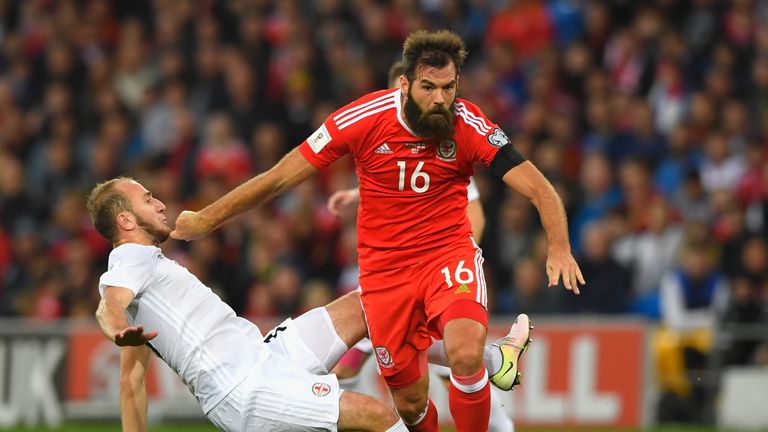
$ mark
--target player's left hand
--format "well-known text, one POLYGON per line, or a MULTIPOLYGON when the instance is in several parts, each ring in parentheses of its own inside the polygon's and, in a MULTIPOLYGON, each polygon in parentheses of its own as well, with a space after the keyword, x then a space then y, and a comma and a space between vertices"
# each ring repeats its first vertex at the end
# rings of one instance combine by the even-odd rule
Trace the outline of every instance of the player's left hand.
POLYGON ((129 326, 120 331, 115 334, 115 343, 119 346, 140 346, 153 339, 159 334, 155 331, 144 333, 143 326, 129 326))
POLYGON ((564 284, 565 288, 571 291, 575 294, 580 294, 579 283, 585 285, 586 283, 580 269, 573 256, 568 252, 549 252, 546 264, 546 269, 548 277, 548 286, 551 287, 557 285, 561 276, 564 284))

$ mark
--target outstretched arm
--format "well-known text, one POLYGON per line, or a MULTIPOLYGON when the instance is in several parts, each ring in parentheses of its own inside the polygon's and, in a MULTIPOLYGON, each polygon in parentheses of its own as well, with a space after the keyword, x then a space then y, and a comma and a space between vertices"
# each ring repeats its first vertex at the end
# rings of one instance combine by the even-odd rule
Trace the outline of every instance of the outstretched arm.
POLYGON ((128 288, 109 286, 105 289, 96 313, 96 319, 102 331, 106 337, 121 347, 120 380, 120 402, 123 431, 136 432, 143 432, 147 430, 147 397, 145 383, 145 378, 151 350, 144 344, 157 336, 157 332, 144 333, 142 326, 129 326, 124 311, 134 297, 134 293, 128 288))
POLYGON ((158 333, 156 331, 144 333, 142 326, 130 326, 125 316, 125 310, 134 297, 134 293, 127 288, 108 286, 105 290, 96 312, 96 319, 102 331, 106 337, 119 346, 139 346, 156 337, 158 333))
POLYGON ((269 170, 253 178, 242 184, 199 212, 183 211, 177 219, 175 229, 171 234, 172 238, 184 240, 193 240, 204 236, 229 219, 253 208, 285 191, 303 181, 316 172, 316 168, 310 164, 304 156, 295 148, 269 170))
POLYGON ((550 286, 556 285, 562 275, 563 283, 567 289, 579 294, 578 283, 585 284, 584 280, 578 265, 572 255, 568 236, 566 214, 561 200, 551 184, 531 162, 525 161, 511 169, 503 176, 503 181, 514 190, 528 198, 536 207, 547 235, 548 243, 548 256, 546 268, 550 286))
POLYGON ((150 350, 146 345, 140 346, 127 346, 121 348, 120 379, 120 401, 122 425, 123 431, 130 432, 143 432, 147 430, 147 414, 148 402, 145 379, 150 357, 150 350))

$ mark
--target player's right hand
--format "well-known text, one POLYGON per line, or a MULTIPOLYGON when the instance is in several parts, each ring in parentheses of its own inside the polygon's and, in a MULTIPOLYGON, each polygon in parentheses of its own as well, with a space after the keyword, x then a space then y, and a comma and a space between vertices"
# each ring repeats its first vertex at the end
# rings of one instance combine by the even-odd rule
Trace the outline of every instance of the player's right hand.
POLYGON ((143 345, 148 341, 153 339, 158 335, 157 331, 146 333, 144 333, 143 326, 129 326, 115 334, 115 343, 119 346, 139 346, 143 345))
POLYGON ((343 190, 333 193, 328 200, 327 207, 331 213, 340 218, 345 213, 350 211, 359 205, 359 192, 357 188, 352 189, 343 190))
POLYGON ((195 240, 203 237, 215 228, 211 226, 208 220, 199 212, 189 211, 185 210, 177 217, 175 225, 175 229, 170 233, 170 237, 179 240, 187 240, 185 241, 195 240))

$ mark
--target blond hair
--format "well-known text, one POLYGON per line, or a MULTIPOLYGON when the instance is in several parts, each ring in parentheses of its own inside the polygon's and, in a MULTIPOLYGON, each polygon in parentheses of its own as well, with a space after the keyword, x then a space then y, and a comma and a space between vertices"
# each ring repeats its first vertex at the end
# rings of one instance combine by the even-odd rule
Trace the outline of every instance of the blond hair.
POLYGON ((117 184, 123 181, 130 181, 134 179, 127 177, 117 177, 97 184, 89 194, 87 202, 87 208, 94 226, 99 233, 106 239, 112 243, 115 243, 117 239, 117 231, 116 218, 119 213, 125 211, 131 211, 132 207, 126 196, 115 188, 117 184))

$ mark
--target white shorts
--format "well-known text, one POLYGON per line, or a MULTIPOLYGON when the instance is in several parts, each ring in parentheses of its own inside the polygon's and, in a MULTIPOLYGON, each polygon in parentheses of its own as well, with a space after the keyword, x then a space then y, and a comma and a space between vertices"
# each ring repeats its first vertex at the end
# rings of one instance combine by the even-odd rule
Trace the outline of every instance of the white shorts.
POLYGON ((288 318, 277 326, 269 331, 264 337, 264 345, 273 352, 289 358, 303 369, 312 373, 317 374, 325 373, 325 368, 317 359, 315 355, 306 344, 302 338, 293 322, 292 318, 288 318))
MULTIPOLYGON (((315 375, 308 372, 290 358, 270 350, 270 356, 265 362, 256 364, 247 378, 242 382, 220 403, 208 415, 209 420, 219 429, 228 432, 331 431, 336 432, 339 415, 339 401, 341 392, 335 375, 315 375)), ((273 344, 263 344, 267 347, 273 344)))

